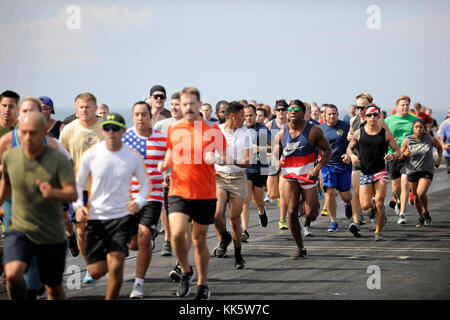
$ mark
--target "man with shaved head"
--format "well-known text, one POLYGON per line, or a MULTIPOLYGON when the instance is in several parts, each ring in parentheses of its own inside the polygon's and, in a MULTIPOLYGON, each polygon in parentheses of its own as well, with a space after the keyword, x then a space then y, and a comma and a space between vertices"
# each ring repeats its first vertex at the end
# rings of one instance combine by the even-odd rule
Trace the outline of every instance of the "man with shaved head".
POLYGON ((0 184, 0 205, 11 195, 13 203, 11 225, 6 233, 4 259, 8 294, 11 299, 26 299, 26 285, 24 279, 25 272, 33 256, 37 256, 37 262, 40 279, 45 286, 48 294, 48 299, 64 299, 65 295, 62 283, 67 248, 62 213, 62 202, 74 202, 77 198, 74 173, 72 166, 68 159, 59 151, 45 144, 46 131, 45 126, 45 119, 42 114, 32 111, 22 118, 19 124, 18 131, 19 146, 8 150, 3 154, 2 161, 3 172, 0 184))

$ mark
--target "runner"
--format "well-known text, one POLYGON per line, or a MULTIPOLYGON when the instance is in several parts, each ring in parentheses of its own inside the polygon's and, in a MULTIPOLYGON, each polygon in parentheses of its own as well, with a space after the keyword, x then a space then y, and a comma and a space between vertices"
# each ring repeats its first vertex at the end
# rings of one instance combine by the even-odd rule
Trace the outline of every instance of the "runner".
POLYGON ((150 89, 149 104, 152 108, 152 126, 157 122, 163 119, 167 119, 171 117, 170 111, 164 108, 164 106, 166 99, 166 91, 164 87, 160 85, 155 85, 150 89))
POLYGON ((46 96, 39 97, 41 104, 42 113, 46 119, 46 123, 47 133, 51 135, 53 137, 57 139, 58 139, 61 131, 65 125, 61 121, 52 119, 50 114, 55 114, 54 107, 52 99, 46 96))
POLYGON ((248 197, 245 199, 241 216, 243 230, 242 233, 242 241, 245 242, 249 239, 248 225, 250 210, 250 200, 252 199, 258 209, 260 225, 262 227, 267 227, 268 220, 265 208, 264 195, 264 188, 266 185, 269 163, 267 154, 270 150, 271 141, 270 130, 262 124, 256 121, 256 108, 252 105, 248 105, 244 107, 245 124, 245 128, 247 128, 252 135, 253 151, 250 158, 252 164, 251 168, 246 169, 248 197))
POLYGON ((425 224, 430 224, 432 220, 428 210, 428 203, 427 192, 433 178, 434 171, 434 167, 439 168, 442 157, 442 148, 439 142, 429 134, 425 132, 425 123, 420 119, 416 119, 413 124, 413 135, 407 136, 403 141, 401 147, 402 154, 400 159, 406 159, 405 163, 406 173, 408 177, 408 181, 414 197, 414 204, 419 216, 416 227, 421 227, 425 224), (433 154, 433 145, 438 151, 438 158, 435 162, 433 154))
POLYGON ((215 110, 216 110, 216 115, 218 120, 218 124, 220 124, 224 123, 226 119, 225 116, 225 110, 228 105, 228 102, 224 100, 219 100, 221 101, 217 102, 215 110))
MULTIPOLYGON (((164 203, 163 212, 161 216, 161 220, 163 225, 164 235, 164 241, 163 248, 161 252, 161 256, 172 256, 172 250, 170 240, 170 229, 168 219, 168 196, 170 181, 171 173, 170 169, 164 173, 164 179, 163 183, 164 191, 164 203)), ((169 125, 177 121, 181 120, 183 116, 180 109, 180 94, 181 93, 177 92, 171 95, 171 104, 170 111, 172 117, 167 119, 161 120, 155 123, 154 129, 159 131, 167 135, 169 125)), ((175 275, 174 281, 178 282, 181 277, 181 272, 179 272, 178 263, 174 270, 175 272, 174 277, 175 275)))
POLYGON ((209 225, 214 223, 214 215, 216 207, 216 187, 215 174, 213 165, 215 161, 214 151, 218 150, 223 160, 227 141, 216 124, 210 125, 199 116, 201 104, 200 93, 196 88, 189 87, 183 89, 180 95, 180 106, 184 120, 169 126, 167 144, 167 152, 164 160, 158 164, 158 172, 164 172, 172 165, 172 178, 170 182, 169 197, 169 219, 171 234, 171 242, 182 272, 181 279, 177 288, 177 296, 181 297, 188 296, 190 292, 189 284, 192 279, 194 272, 188 261, 188 256, 190 245, 191 228, 192 226, 192 240, 195 252, 195 263, 198 274, 196 299, 209 299, 211 293, 207 285, 207 277, 209 257, 209 252, 206 241, 206 236, 209 225))
MULTIPOLYGON (((381 231, 386 221, 384 202, 387 186, 388 179, 385 160, 389 162, 397 159, 400 155, 400 151, 391 133, 384 128, 380 127, 378 123, 380 115, 380 109, 376 106, 372 104, 367 107, 365 111, 365 118, 367 122, 364 126, 355 131, 349 144, 347 150, 347 155, 350 157, 353 164, 361 166, 360 185, 360 203, 363 210, 369 209, 372 205, 372 198, 375 197, 376 215, 375 242, 383 239, 381 231), (356 155, 353 151, 354 147, 358 147, 359 155, 356 155), (386 155, 389 146, 395 151, 386 155)), ((350 231, 356 236, 359 231, 359 227, 356 223, 350 224, 350 231)))
MULTIPOLYGON (((275 199, 279 198, 278 203, 280 210, 280 219, 278 223, 279 230, 288 230, 288 226, 286 222, 286 218, 288 207, 288 196, 284 193, 282 191, 284 188, 285 181, 280 174, 280 171, 271 171, 267 180, 267 190, 270 198, 275 199)), ((282 127, 283 128, 288 122, 288 113, 287 111, 289 106, 285 100, 283 99, 277 101, 275 106, 276 114, 276 118, 272 120, 266 124, 267 128, 271 131, 271 141, 275 141, 275 137, 282 127)))
MULTIPOLYGON (((371 95, 367 93, 360 93, 355 97, 356 101, 356 116, 350 119, 350 127, 349 132, 347 137, 348 141, 351 141, 353 133, 359 129, 360 127, 365 125, 364 111, 367 106, 372 103, 373 99, 371 95)), ((362 225, 367 223, 362 213, 359 196, 361 167, 352 163, 352 183, 353 195, 352 202, 353 222, 362 225)), ((357 155, 359 154, 357 149, 352 151, 357 155)))
MULTIPOLYGON (((158 234, 157 227, 164 202, 163 179, 163 175, 157 171, 157 165, 159 161, 163 160, 166 150, 166 135, 156 130, 151 127, 151 107, 143 101, 134 104, 132 112, 134 127, 128 129, 122 138, 123 143, 138 152, 143 157, 147 173, 151 181, 152 189, 143 208, 137 213, 136 226, 131 240, 130 247, 133 250, 138 249, 136 265, 136 277, 130 298, 135 299, 143 299, 143 287, 145 275, 151 260, 154 240, 158 234)), ((131 183, 131 196, 134 201, 139 195, 140 185, 134 176, 131 183)))
MULTIPOLYGON (((97 106, 96 97, 90 93, 81 93, 75 99, 75 107, 78 118, 66 125, 61 132, 59 140, 64 147, 69 152, 74 164, 74 169, 77 173, 80 166, 82 153, 95 144, 104 139, 101 133, 101 120, 96 117, 96 110, 97 106)), ((82 222, 76 222, 74 210, 71 212, 70 223, 75 223, 78 240, 78 248, 82 255, 85 262, 87 262, 85 247, 85 233, 86 223, 82 222)), ((86 205, 87 203, 89 184, 87 181, 83 187, 83 199, 86 205)), ((94 281, 87 271, 82 283, 91 283, 94 281)))
POLYGON ((75 180, 72 165, 62 153, 50 147, 45 145, 46 130, 45 125, 45 119, 40 113, 31 112, 20 121, 18 133, 22 144, 5 152, 2 163, 3 171, 0 189, 0 201, 1 205, 12 193, 13 212, 10 226, 5 239, 5 271, 7 278, 7 287, 10 300, 25 300, 27 295, 24 275, 33 256, 37 257, 37 265, 40 279, 47 289, 48 299, 64 299, 65 295, 62 283, 67 247, 62 216, 62 203, 75 201, 77 197, 75 186, 75 180))
POLYGON ((215 216, 215 226, 217 238, 219 242, 218 246, 214 249, 214 255, 220 258, 225 257, 228 246, 232 238, 234 245, 235 269, 241 269, 245 268, 245 262, 241 254, 241 238, 242 234, 241 221, 241 215, 243 208, 244 201, 248 197, 247 180, 245 170, 251 167, 250 160, 250 151, 252 148, 252 138, 250 132, 243 126, 244 120, 244 106, 238 102, 234 101, 229 103, 225 111, 226 117, 226 121, 218 126, 227 140, 227 146, 226 153, 228 157, 226 163, 222 165, 215 163, 217 202, 215 216), (226 222, 225 215, 226 209, 228 202, 230 207, 229 214, 230 224, 232 228, 232 237, 226 229, 226 222))
POLYGON ((207 103, 205 103, 204 105, 203 103, 201 110, 203 117, 203 119, 209 121, 216 122, 219 120, 217 119, 212 117, 212 108, 211 104, 207 103))
MULTIPOLYGON (((396 205, 398 216, 399 214, 398 224, 406 224, 407 222, 405 216, 409 193, 409 185, 404 165, 405 163, 405 159, 396 159, 396 160, 388 163, 388 170, 390 179, 392 179, 392 190, 397 201, 400 205, 396 205)), ((409 113, 410 99, 408 96, 400 96, 396 102, 396 114, 388 117, 385 121, 395 139, 399 149, 405 137, 410 136, 413 132, 413 122, 419 118, 409 113)), ((389 147, 389 153, 392 153, 392 149, 389 147)))
POLYGON ((291 259, 305 258, 307 254, 306 248, 304 248, 300 225, 298 217, 300 196, 302 196, 305 216, 305 228, 310 228, 310 223, 317 218, 319 211, 319 205, 317 185, 317 180, 319 176, 319 172, 331 157, 332 153, 330 146, 321 129, 307 121, 303 119, 305 111, 305 107, 301 101, 297 99, 291 102, 288 109, 289 113, 289 123, 277 134, 272 155, 272 162, 276 168, 282 168, 281 174, 286 181, 282 193, 289 196, 288 204, 289 226, 295 242, 297 246, 297 250, 291 255, 291 259), (323 152, 321 160, 315 165, 316 159, 317 147, 323 152), (279 158, 282 151, 281 161, 279 158))
MULTIPOLYGON (((36 300, 37 296, 43 294, 45 290, 41 283, 37 269, 36 257, 33 257, 25 274, 25 280, 27 287, 27 300, 36 300)), ((71 223, 68 222, 69 218, 68 209, 69 211, 69 204, 65 203, 63 207, 63 214, 70 251, 75 258, 79 253, 76 238, 71 223)), ((20 104, 19 109, 18 120, 24 119, 30 112, 42 112, 40 99, 37 99, 33 97, 26 97, 20 104)), ((20 145, 20 142, 18 136, 18 129, 14 127, 13 131, 6 133, 0 140, 0 159, 5 151, 20 145)), ((70 161, 71 159, 67 151, 60 145, 58 140, 46 134, 45 140, 45 144, 63 152, 70 161)), ((10 223, 12 212, 11 203, 11 199, 8 199, 4 204, 4 222, 5 230, 8 230, 10 223)))
POLYGON ((351 189, 351 175, 352 169, 350 163, 350 159, 346 154, 346 150, 348 145, 347 136, 349 129, 349 123, 338 119, 339 114, 336 106, 332 104, 325 104, 325 123, 319 126, 322 130, 325 136, 329 142, 332 150, 332 156, 326 165, 320 170, 323 178, 323 185, 325 192, 325 203, 331 222, 328 232, 334 232, 338 231, 338 224, 336 220, 336 190, 338 190, 339 194, 345 205, 345 214, 348 219, 352 218, 352 209, 351 202, 352 198, 351 189))
MULTIPOLYGON (((18 108, 20 97, 17 93, 8 90, 3 92, 0 96, 0 137, 11 131, 17 123, 18 108)), ((5 211, 11 211, 11 199, 8 199, 0 208, 0 219, 5 215, 5 211)), ((3 273, 3 251, 1 243, 0 246, 0 277, 3 273)), ((6 282, 6 276, 2 276, 1 282, 6 282)))
POLYGON ((105 119, 108 114, 110 114, 109 107, 105 104, 99 104, 97 107, 97 116, 102 119, 105 119))
POLYGON ((108 283, 106 289, 105 300, 111 300, 116 299, 122 283, 124 260, 128 253, 128 245, 130 241, 134 223, 132 215, 136 215, 147 204, 147 195, 151 187, 142 159, 139 155, 123 144, 121 138, 126 130, 125 122, 121 115, 113 113, 106 116, 101 125, 101 132, 105 140, 96 144, 84 152, 76 178, 77 184, 78 201, 74 205, 76 212, 76 219, 78 223, 87 223, 85 245, 89 273, 95 281, 108 273, 108 283), (134 174, 139 183, 139 191, 136 195, 135 199, 130 201, 129 192, 129 184, 134 174), (87 206, 83 200, 83 187, 90 175, 91 179, 90 195, 87 206))
MULTIPOLYGON (((447 173, 450 174, 450 123, 447 124, 447 125, 443 127, 441 132, 440 134, 440 138, 441 144, 444 150, 446 150, 445 155, 446 162, 447 168, 447 173)), ((449 116, 449 120, 450 118, 450 108, 448 112, 449 116)))

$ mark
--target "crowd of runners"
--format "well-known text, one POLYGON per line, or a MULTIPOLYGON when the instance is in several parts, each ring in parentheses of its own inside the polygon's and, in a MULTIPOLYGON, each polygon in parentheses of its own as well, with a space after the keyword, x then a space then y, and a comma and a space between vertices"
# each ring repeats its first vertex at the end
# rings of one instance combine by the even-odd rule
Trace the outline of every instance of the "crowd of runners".
POLYGON ((62 283, 68 247, 72 256, 81 255, 88 268, 83 283, 89 284, 108 274, 105 299, 116 299, 122 284, 124 261, 130 250, 137 250, 136 275, 130 298, 144 298, 144 280, 151 261, 155 237, 164 230, 162 256, 175 256, 178 262, 169 273, 169 278, 178 283, 176 295, 182 297, 190 296, 190 283, 197 274, 197 290, 195 299, 209 299, 211 294, 207 281, 210 251, 205 240, 209 226, 213 224, 217 237, 217 245, 212 251, 214 259, 227 256, 228 248, 233 242, 235 270, 244 269, 246 264, 242 244, 250 238, 249 230, 250 201, 256 206, 261 228, 267 227, 269 221, 265 207, 268 202, 277 201, 280 212, 278 227, 290 231, 297 248, 289 258, 298 259, 308 256, 303 239, 312 235, 311 226, 320 214, 330 217, 329 233, 338 231, 336 194, 344 201, 344 213, 349 220, 348 231, 356 237, 361 237, 360 224, 375 223, 374 241, 383 241, 382 229, 386 223, 385 199, 398 216, 397 224, 407 224, 406 213, 409 201, 417 212, 416 226, 420 228, 432 222, 428 206, 427 191, 444 154, 450 175, 450 107, 446 119, 439 125, 431 116, 431 110, 417 102, 412 109, 410 96, 399 96, 389 117, 375 104, 370 94, 358 94, 347 115, 341 119, 339 108, 332 104, 319 105, 298 100, 277 100, 273 107, 253 101, 218 101, 215 106, 202 102, 199 90, 188 86, 170 97, 170 111, 164 107, 168 98, 164 86, 156 85, 151 88, 149 97, 130 106, 133 124, 127 124, 121 114, 112 112, 91 93, 82 93, 75 97, 75 112, 62 121, 52 119, 56 107, 49 96, 22 98, 14 91, 4 91, 0 97, 0 195, 2 227, 1 272, 10 299, 34 300, 46 290, 48 299, 65 299, 62 283), (194 249, 194 264, 190 264, 188 256, 192 245, 194 249), (386 199, 389 180, 392 186, 392 200, 386 199), (324 206, 320 207, 319 198, 324 198, 324 206))

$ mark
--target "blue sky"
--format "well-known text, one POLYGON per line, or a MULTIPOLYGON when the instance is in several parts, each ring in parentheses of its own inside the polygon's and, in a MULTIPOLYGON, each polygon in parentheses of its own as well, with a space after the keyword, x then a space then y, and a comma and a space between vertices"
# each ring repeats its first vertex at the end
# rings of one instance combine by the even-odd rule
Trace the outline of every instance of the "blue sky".
POLYGON ((276 99, 281 98, 337 104, 343 116, 357 93, 368 92, 372 94, 375 102, 385 110, 391 110, 398 96, 406 94, 432 108, 439 123, 449 106, 450 50, 450 1, 363 1, 261 1, 239 0, 179 1, 17 1, 0 1, 0 33, 2 40, 0 90, 13 89, 23 97, 30 96, 48 95, 54 100, 57 118, 63 118, 72 110, 74 97, 79 93, 87 91, 94 93, 100 102, 108 104, 112 110, 121 112, 129 119, 130 108, 133 103, 148 96, 150 87, 155 84, 164 84, 169 95, 187 86, 195 86, 200 89, 203 101, 214 105, 218 100, 253 99, 273 106, 276 99), (66 25, 71 16, 66 10, 72 4, 80 9, 80 29, 70 30, 66 25), (380 9, 380 29, 372 30, 367 27, 367 20, 372 16, 366 10, 372 4, 380 9))

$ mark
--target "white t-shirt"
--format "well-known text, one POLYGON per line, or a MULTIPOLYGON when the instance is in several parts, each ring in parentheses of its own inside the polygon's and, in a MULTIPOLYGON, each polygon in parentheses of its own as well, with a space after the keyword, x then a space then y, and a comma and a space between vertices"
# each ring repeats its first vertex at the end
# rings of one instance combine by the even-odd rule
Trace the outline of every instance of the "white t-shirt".
POLYGON ((140 209, 146 204, 150 186, 150 182, 145 169, 143 160, 138 153, 131 150, 127 145, 123 145, 119 151, 111 151, 107 149, 104 141, 101 141, 84 152, 76 179, 78 198, 75 207, 83 206, 83 184, 91 174, 89 205, 89 220, 106 220, 120 218, 132 213, 125 206, 130 200, 130 184, 133 173, 139 181, 140 189, 139 195, 134 201, 139 204, 140 209))
MULTIPOLYGON (((252 138, 250 131, 244 127, 236 129, 233 133, 229 133, 225 132, 224 127, 225 123, 218 125, 226 139, 227 143, 226 153, 227 155, 227 159, 231 159, 237 162, 244 162, 244 151, 253 147, 252 138)), ((247 169, 242 168, 235 165, 221 165, 215 164, 215 169, 217 172, 228 173, 234 173, 244 171, 247 169)), ((219 155, 216 150, 216 156, 220 156, 219 155)))

